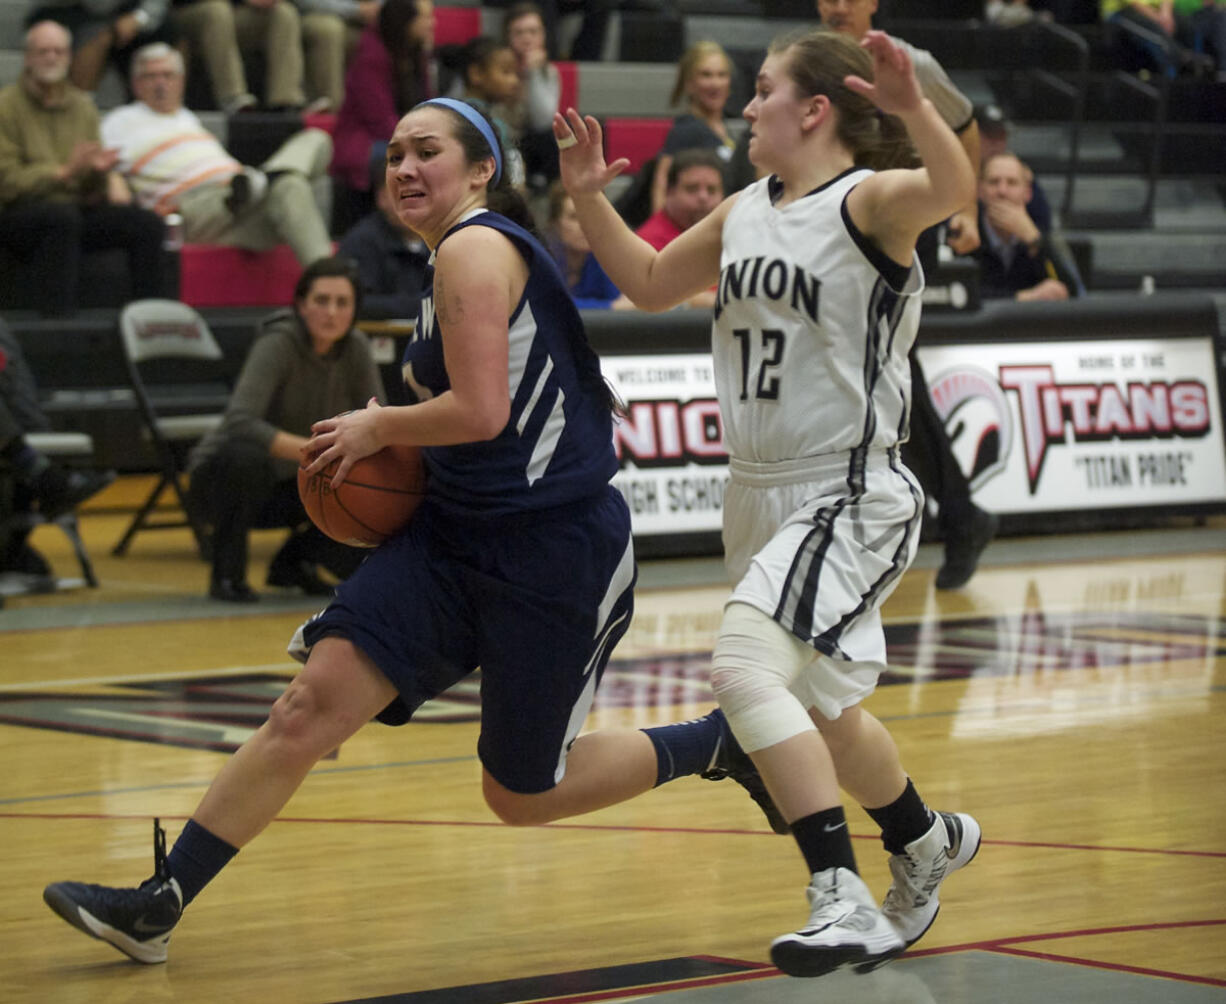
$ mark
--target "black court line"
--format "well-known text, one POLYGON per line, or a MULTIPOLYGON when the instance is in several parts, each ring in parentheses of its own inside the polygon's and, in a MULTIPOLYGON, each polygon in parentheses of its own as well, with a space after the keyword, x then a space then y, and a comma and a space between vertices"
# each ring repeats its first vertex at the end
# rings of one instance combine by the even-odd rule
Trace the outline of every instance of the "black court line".
POLYGON ((708 956, 676 958, 515 979, 343 1001, 336 1004, 457 1004, 517 1004, 528 1001, 555 1004, 568 1004, 624 998, 628 996, 716 985, 778 975, 778 971, 770 965, 708 956))

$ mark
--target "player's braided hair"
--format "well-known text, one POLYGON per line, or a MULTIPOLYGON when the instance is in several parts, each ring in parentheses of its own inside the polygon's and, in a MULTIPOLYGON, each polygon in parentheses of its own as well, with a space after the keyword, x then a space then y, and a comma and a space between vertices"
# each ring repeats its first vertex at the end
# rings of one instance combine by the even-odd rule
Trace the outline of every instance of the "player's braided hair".
POLYGON ((849 75, 856 75, 871 82, 873 78, 872 58, 856 41, 841 33, 822 29, 795 32, 783 35, 771 44, 770 53, 785 55, 788 74, 802 95, 826 95, 837 110, 837 134, 841 142, 852 152, 856 166, 878 169, 918 166, 918 160, 904 125, 897 117, 883 113, 869 100, 846 87, 843 81, 849 75))

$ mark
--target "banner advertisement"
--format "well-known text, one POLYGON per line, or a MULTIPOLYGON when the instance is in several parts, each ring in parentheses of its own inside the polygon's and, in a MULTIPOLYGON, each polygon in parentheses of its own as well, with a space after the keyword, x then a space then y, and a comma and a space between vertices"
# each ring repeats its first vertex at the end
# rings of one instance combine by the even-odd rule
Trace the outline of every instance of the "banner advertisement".
POLYGON ((711 362, 709 354, 676 354, 672 355, 606 356, 602 366, 605 375, 627 407, 628 417, 615 424, 614 440, 622 468, 612 481, 629 503, 635 536, 718 531, 721 525, 727 463, 711 362))
POLYGON ((1226 502, 1226 464, 1215 352, 1211 337, 1034 342, 1012 342, 922 346, 918 351, 936 411, 942 417, 959 463, 970 479, 976 503, 994 513, 1021 513, 1188 505, 1226 502))

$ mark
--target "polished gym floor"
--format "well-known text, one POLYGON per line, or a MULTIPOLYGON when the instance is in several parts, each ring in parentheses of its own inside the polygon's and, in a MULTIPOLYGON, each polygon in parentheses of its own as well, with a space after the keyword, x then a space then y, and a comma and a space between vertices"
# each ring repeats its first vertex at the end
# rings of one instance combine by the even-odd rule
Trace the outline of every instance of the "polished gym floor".
MULTIPOLYGON (((81 522, 101 583, 95 590, 71 582, 80 572, 58 528, 40 527, 34 539, 65 583, 52 595, 9 596, 0 614, 0 935, 0 999, 6 1002, 247 1001, 311 1004, 369 1001, 489 1004, 634 1000, 686 1004, 838 1002, 1226 1002, 1226 521, 1107 533, 997 539, 966 589, 940 594, 931 584, 940 550, 927 544, 885 609, 893 670, 867 705, 891 728, 921 792, 936 807, 974 812, 986 835, 979 857, 942 887, 942 913, 928 935, 900 960, 866 977, 841 972, 815 980, 789 980, 769 966, 769 940, 805 922, 804 867, 791 839, 774 835, 735 783, 685 779, 615 808, 554 825, 519 830, 498 824, 481 800, 475 745, 480 720, 475 684, 451 692, 403 729, 370 725, 315 769, 284 812, 191 906, 173 937, 166 966, 142 967, 64 924, 41 903, 42 885, 65 877, 132 885, 152 872, 151 818, 160 817, 172 840, 226 756, 257 726, 293 669, 284 645, 317 601, 270 589, 255 606, 235 608, 205 599, 206 572, 185 530, 140 533, 126 558, 110 557, 132 489, 122 479, 87 508, 81 522)), ((703 713, 712 706, 705 673, 726 587, 716 558, 643 562, 635 624, 616 652, 588 726, 655 724, 703 713)), ((889 886, 885 855, 866 814, 847 808, 863 876, 879 895, 889 886)), ((256 534, 251 582, 258 588, 279 536, 256 534)))

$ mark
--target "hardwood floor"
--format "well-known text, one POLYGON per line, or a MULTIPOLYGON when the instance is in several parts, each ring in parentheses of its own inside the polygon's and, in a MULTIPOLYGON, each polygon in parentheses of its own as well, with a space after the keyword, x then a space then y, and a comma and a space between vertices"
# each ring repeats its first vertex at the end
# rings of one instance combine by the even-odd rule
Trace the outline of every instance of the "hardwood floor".
MULTIPOLYGON (((102 586, 10 600, 0 615, 0 841, 6 852, 0 875, 0 997, 24 1002, 273 1000, 311 1004, 383 997, 414 1001, 629 1000, 818 1000, 810 981, 789 981, 764 968, 771 938, 804 922, 804 867, 790 838, 776 836, 735 783, 683 779, 626 804, 561 824, 519 830, 498 824, 482 802, 475 748, 480 712, 472 685, 424 709, 423 720, 397 730, 371 724, 314 770, 278 820, 240 855, 187 911, 164 966, 139 967, 58 921, 39 900, 44 883, 66 878, 133 885, 151 872, 151 817, 160 816, 172 841, 228 752, 252 731, 293 669, 284 644, 315 603, 273 592, 249 609, 204 600, 205 572, 184 530, 139 535, 125 559, 108 555, 125 522, 105 493, 82 520, 102 586)), ((1226 999, 1226 636, 1226 530, 1216 524, 1179 530, 996 541, 967 589, 947 596, 931 588, 936 554, 927 546, 885 609, 893 671, 868 704, 893 732, 921 792, 933 806, 974 812, 986 838, 979 858, 942 887, 942 913, 930 933, 878 983, 834 980, 841 1000, 879 999, 881 981, 912 979, 912 989, 890 1000, 1083 1000, 1109 991, 1118 1001, 1226 999), (1030 973, 1008 992, 974 991, 1016 971, 1030 973)), ((654 724, 702 713, 713 706, 704 676, 726 589, 712 560, 646 563, 633 627, 617 651, 588 726, 654 724)), ((874 826, 859 807, 848 806, 863 875, 880 895, 890 879, 874 826)), ((37 541, 61 575, 75 575, 70 551, 53 527, 39 529, 37 541)), ((279 540, 273 532, 255 537, 252 584, 279 540)))

